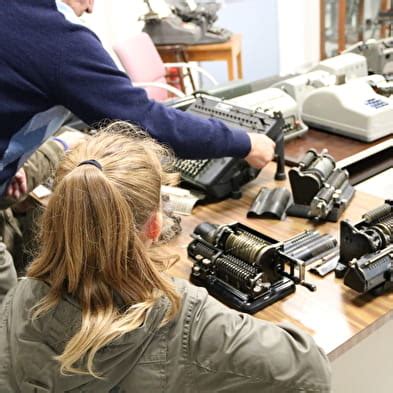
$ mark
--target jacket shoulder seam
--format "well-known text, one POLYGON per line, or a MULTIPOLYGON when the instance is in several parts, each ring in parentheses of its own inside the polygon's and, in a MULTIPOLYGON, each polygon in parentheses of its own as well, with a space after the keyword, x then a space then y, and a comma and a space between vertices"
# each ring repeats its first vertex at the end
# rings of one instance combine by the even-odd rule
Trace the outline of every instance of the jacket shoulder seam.
POLYGON ((192 384, 194 383, 194 377, 192 367, 192 363, 190 357, 190 341, 192 324, 195 317, 195 307, 197 303, 198 297, 198 292, 191 287, 191 290, 188 289, 186 292, 190 297, 184 321, 184 326, 182 338, 182 348, 183 356, 185 360, 185 370, 189 377, 189 383, 192 384))

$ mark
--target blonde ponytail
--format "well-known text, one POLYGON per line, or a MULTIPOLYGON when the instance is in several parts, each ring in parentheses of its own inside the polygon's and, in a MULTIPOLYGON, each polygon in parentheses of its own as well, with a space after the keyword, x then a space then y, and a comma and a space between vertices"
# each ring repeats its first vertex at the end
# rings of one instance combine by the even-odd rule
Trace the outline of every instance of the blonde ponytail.
MULTIPOLYGON (((135 329, 142 324, 148 312, 161 296, 166 296, 172 304, 164 321, 174 318, 179 308, 179 297, 172 285, 161 273, 162 267, 151 257, 141 236, 143 227, 152 214, 160 209, 160 187, 167 179, 160 161, 168 161, 168 152, 139 131, 133 129, 133 134, 118 134, 118 126, 115 134, 108 129, 78 146, 68 154, 58 170, 55 189, 42 218, 39 240, 41 246, 37 257, 28 270, 28 276, 45 281, 50 285, 50 290, 34 310, 33 318, 37 318, 57 305, 62 295, 70 295, 78 301, 82 309, 81 329, 67 342, 63 353, 57 357, 63 373, 89 373, 99 378, 92 365, 97 351, 115 339, 135 329), (81 161, 97 160, 102 169, 91 164, 78 166, 81 161), (85 358, 86 369, 79 368, 74 365, 85 358), (122 304, 121 312, 118 299, 122 304)), ((131 126, 122 123, 122 127, 129 130, 131 126)))

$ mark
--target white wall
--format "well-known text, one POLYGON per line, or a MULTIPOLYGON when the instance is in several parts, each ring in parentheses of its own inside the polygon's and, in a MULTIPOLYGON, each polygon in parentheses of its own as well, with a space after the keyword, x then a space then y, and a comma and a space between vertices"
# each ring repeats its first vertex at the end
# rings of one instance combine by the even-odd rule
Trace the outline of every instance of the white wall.
POLYGON ((308 69, 319 61, 319 1, 315 0, 277 0, 278 12, 278 30, 280 74, 284 75, 308 69))
MULTIPOLYGON (((277 74, 289 74, 311 66, 319 61, 319 1, 315 0, 242 0, 226 0, 220 13, 220 17, 217 24, 243 33, 243 58, 244 76, 246 80, 253 80, 277 74)), ((95 0, 95 9, 93 14, 84 16, 86 23, 100 38, 105 48, 112 54, 112 46, 120 40, 143 29, 143 22, 137 20, 149 10, 143 0, 95 0)), ((220 82, 226 81, 226 72, 224 64, 213 62, 204 64, 220 82)), ((168 13, 169 9, 164 0, 150 0, 153 9, 163 15, 168 13)), ((113 56, 118 65, 117 58, 113 56)))
MULTIPOLYGON (((84 16, 83 18, 91 29, 96 32, 106 48, 111 47, 117 42, 134 33, 142 30, 144 22, 137 20, 149 10, 143 0, 95 0, 95 8, 93 14, 84 16)), ((163 15, 167 14, 169 10, 164 0, 150 0, 151 4, 157 12, 163 15)))
MULTIPOLYGON (((251 81, 279 74, 279 56, 277 0, 226 0, 219 14, 217 25, 242 34, 243 80, 251 81)), ((228 81, 226 64, 222 62, 213 61, 215 62, 204 62, 203 67, 213 74, 220 83, 228 81)))
POLYGON ((335 393, 391 393, 393 389, 393 375, 392 371, 393 367, 392 349, 393 331, 393 319, 391 319, 342 355, 332 362, 332 392, 335 393))

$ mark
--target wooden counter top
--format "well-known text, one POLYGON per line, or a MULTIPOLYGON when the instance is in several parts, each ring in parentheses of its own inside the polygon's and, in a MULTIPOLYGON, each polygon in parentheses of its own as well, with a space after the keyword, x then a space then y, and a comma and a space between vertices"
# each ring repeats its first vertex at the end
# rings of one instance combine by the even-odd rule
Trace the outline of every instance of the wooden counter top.
POLYGON ((288 165, 296 165, 303 158, 305 154, 310 148, 314 148, 319 152, 326 148, 333 157, 338 161, 365 150, 380 143, 392 138, 390 135, 372 142, 364 142, 336 134, 314 129, 311 129, 301 137, 290 140, 285 145, 285 158, 288 165))
MULTIPOLYGON (((306 280, 315 283, 317 287, 317 292, 311 292, 301 286, 297 286, 297 291, 254 315, 255 317, 275 322, 288 321, 296 325, 313 336, 317 342, 329 355, 331 361, 351 347, 393 316, 393 292, 375 298, 369 295, 361 296, 349 288, 344 286, 342 280, 334 278, 334 272, 323 278, 307 273, 306 280)), ((244 196, 238 200, 227 200, 205 206, 196 207, 192 216, 182 217, 182 223, 183 233, 166 247, 166 251, 177 254, 182 258, 169 272, 176 276, 189 279, 190 271, 192 264, 187 258, 186 248, 191 240, 190 235, 199 223, 205 221, 224 224, 239 221, 278 240, 285 240, 307 229, 317 229, 323 233, 330 233, 338 238, 339 223, 326 223, 318 225, 300 218, 289 217, 284 221, 268 219, 246 219, 246 213, 253 199, 262 185, 270 187, 285 186, 290 189, 288 181, 278 182, 273 180, 275 164, 270 164, 261 173, 258 178, 244 188, 244 196)), ((360 220, 363 213, 381 204, 384 200, 358 191, 353 200, 343 215, 341 219, 349 219, 354 223, 360 220)))
MULTIPOLYGON (((296 292, 257 313, 255 317, 275 322, 289 321, 313 336, 321 347, 329 354, 329 358, 333 360, 393 317, 393 291, 378 297, 367 295, 360 296, 358 293, 343 285, 342 280, 334 278, 334 272, 323 278, 307 273, 306 280, 317 285, 317 292, 311 292, 301 286, 297 286, 296 292)), ((323 233, 330 233, 338 239, 339 231, 339 223, 329 223, 317 224, 301 218, 289 217, 284 221, 268 219, 246 219, 246 213, 261 186, 272 188, 280 186, 290 188, 288 181, 279 182, 274 180, 275 164, 271 163, 262 171, 257 179, 243 187, 243 197, 238 200, 229 199, 221 202, 195 208, 193 216, 182 216, 182 233, 168 245, 164 247, 164 252, 178 255, 182 258, 169 272, 175 276, 189 280, 192 263, 187 257, 186 249, 191 240, 190 235, 198 224, 204 221, 221 224, 226 224, 238 221, 280 241, 285 240, 307 229, 316 229, 323 233)), ((357 141, 336 135, 314 130, 310 130, 305 136, 291 141, 285 145, 287 159, 298 162, 309 148, 313 147, 319 151, 326 147, 336 160, 340 160, 392 137, 387 137, 370 144, 357 141)), ((355 223, 359 221, 363 213, 383 203, 383 199, 356 191, 355 197, 340 219, 348 219, 355 223)), ((40 203, 46 203, 40 199, 40 203)))

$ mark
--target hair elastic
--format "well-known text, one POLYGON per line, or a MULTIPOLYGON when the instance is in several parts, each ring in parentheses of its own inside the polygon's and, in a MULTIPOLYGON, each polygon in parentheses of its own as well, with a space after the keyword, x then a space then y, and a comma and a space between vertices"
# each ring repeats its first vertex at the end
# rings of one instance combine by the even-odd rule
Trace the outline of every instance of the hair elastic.
POLYGON ((78 167, 84 165, 92 165, 96 167, 97 168, 102 171, 102 166, 97 160, 91 159, 90 160, 86 160, 79 163, 78 166, 78 167))
POLYGON ((59 143, 63 146, 63 150, 66 151, 70 150, 69 149, 69 146, 67 142, 64 140, 58 137, 53 137, 50 139, 59 143))

